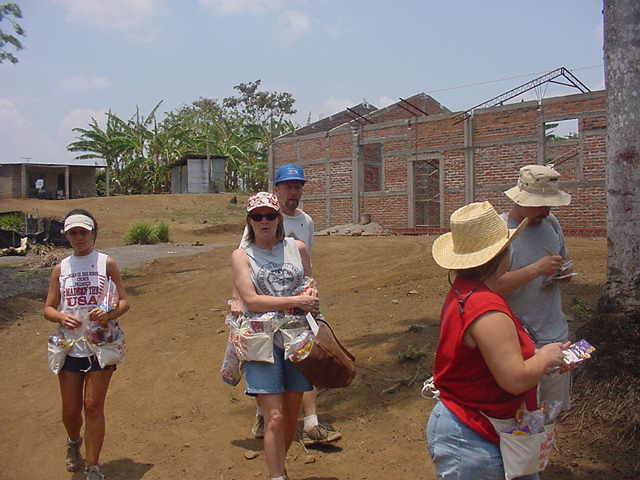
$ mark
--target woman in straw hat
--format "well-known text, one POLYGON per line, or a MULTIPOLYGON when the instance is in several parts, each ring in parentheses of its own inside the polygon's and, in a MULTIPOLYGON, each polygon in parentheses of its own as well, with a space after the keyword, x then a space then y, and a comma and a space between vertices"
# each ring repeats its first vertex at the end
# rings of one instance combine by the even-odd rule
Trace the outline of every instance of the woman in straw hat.
MULTIPOLYGON (((283 221, 277 197, 272 193, 260 192, 248 199, 247 207, 248 245, 232 252, 232 271, 234 285, 244 305, 249 312, 272 312, 293 309, 317 313, 319 308, 318 292, 313 288, 300 295, 294 295, 294 291, 303 284, 305 277, 311 276, 311 264, 309 254, 303 242, 290 238, 284 238, 283 221)), ((278 331, 273 337, 273 363, 266 361, 246 361, 244 367, 246 394, 256 397, 265 417, 264 449, 266 461, 272 480, 286 480, 285 457, 296 433, 297 419, 303 392, 312 390, 312 386, 298 369, 288 360, 284 358, 283 339, 278 331)))
MULTIPOLYGON (((451 232, 438 237, 433 245, 432 254, 437 264, 454 272, 455 277, 441 312, 440 338, 436 354, 433 381, 438 402, 433 409, 427 425, 428 448, 440 478, 484 480, 503 480, 505 475, 496 432, 486 416, 503 419, 513 418, 524 402, 529 410, 536 409, 536 387, 541 376, 549 369, 562 364, 562 349, 569 346, 557 343, 546 345, 538 351, 502 296, 494 292, 496 279, 507 269, 509 254, 508 246, 526 224, 526 220, 510 231, 489 202, 478 202, 462 207, 451 215, 451 232)), ((533 474, 522 478, 537 479, 539 475, 533 474)))

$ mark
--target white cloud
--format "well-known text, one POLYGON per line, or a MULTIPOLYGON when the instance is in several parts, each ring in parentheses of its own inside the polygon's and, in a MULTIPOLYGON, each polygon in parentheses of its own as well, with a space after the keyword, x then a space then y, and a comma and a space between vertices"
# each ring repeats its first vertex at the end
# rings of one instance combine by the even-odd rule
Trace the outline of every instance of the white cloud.
POLYGON ((325 116, 334 114, 346 109, 348 107, 352 107, 360 103, 351 99, 330 97, 321 104, 321 109, 325 116))
POLYGON ((157 11, 165 5, 166 0, 50 0, 66 9, 66 20, 71 23, 94 25, 107 29, 127 30, 141 26, 146 19, 155 15, 157 11))
POLYGON ((295 8, 301 3, 300 0, 199 0, 200 5, 215 12, 230 15, 253 14, 269 14, 277 16, 278 21, 283 28, 283 31, 289 36, 294 36, 304 34, 311 31, 312 21, 308 14, 295 8))
POLYGON ((286 4, 285 0, 199 0, 200 5, 224 13, 229 14, 258 13, 270 11, 278 11, 284 9, 286 4))
POLYGON ((108 88, 112 85, 111 81, 108 77, 95 75, 91 76, 79 75, 75 75, 66 77, 61 80, 59 85, 62 90, 74 93, 84 93, 95 90, 99 90, 108 88))
POLYGON ((397 102, 398 100, 385 96, 380 96, 375 106, 379 108, 383 108, 387 106, 397 102))
POLYGON ((103 127, 105 123, 106 110, 102 109, 100 110, 88 109, 76 109, 66 114, 60 123, 58 130, 58 135, 69 139, 69 142, 76 137, 76 133, 73 132, 73 128, 87 128, 92 118, 95 118, 99 125, 103 127))
POLYGON ((311 28, 311 20, 309 16, 304 13, 299 11, 287 10, 280 15, 280 22, 283 26, 286 32, 292 34, 297 35, 307 33, 311 28))
POLYGON ((19 110, 16 104, 12 100, 5 98, 0 98, 0 124, 4 125, 5 129, 8 127, 15 128, 23 128, 27 123, 26 119, 19 110))

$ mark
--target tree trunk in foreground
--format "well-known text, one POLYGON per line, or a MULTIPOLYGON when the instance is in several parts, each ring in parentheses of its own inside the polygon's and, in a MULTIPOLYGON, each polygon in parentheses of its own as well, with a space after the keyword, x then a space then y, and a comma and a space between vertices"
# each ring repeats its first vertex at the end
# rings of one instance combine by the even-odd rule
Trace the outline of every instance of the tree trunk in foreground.
POLYGON ((605 79, 608 96, 608 131, 606 175, 607 179, 608 221, 608 267, 607 282, 599 306, 601 313, 620 313, 637 317, 640 313, 640 0, 604 0, 604 57, 605 79))

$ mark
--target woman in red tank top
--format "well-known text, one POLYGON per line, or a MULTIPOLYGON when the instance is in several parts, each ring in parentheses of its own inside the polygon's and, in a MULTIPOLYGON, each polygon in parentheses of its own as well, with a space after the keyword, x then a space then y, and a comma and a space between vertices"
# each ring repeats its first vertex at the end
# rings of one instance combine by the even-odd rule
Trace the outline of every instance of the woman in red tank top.
MULTIPOLYGON (((428 447, 440 478, 454 478, 462 480, 503 480, 504 474, 497 433, 485 415, 496 418, 513 418, 524 401, 528 409, 536 409, 536 387, 540 378, 548 368, 561 365, 563 344, 549 344, 536 352, 534 344, 503 298, 494 292, 495 280, 507 269, 509 257, 508 245, 525 225, 526 220, 516 229, 510 230, 488 201, 463 206, 451 215, 451 232, 441 236, 433 243, 432 254, 437 264, 454 272, 455 279, 445 301, 441 314, 440 338, 435 360, 434 383, 440 397, 430 416, 427 428, 428 447)), ((522 477, 530 480, 538 478, 536 474, 522 477)))

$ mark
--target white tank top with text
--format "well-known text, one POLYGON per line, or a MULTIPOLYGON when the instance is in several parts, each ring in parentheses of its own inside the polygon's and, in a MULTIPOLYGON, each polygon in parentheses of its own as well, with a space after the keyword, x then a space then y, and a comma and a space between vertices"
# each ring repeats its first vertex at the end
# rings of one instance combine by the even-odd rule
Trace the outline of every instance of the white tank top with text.
POLYGON ((60 303, 57 310, 73 316, 82 321, 82 326, 74 329, 69 329, 61 327, 66 337, 76 340, 68 355, 75 357, 87 357, 93 354, 83 338, 85 329, 89 322, 89 311, 97 307, 104 295, 107 278, 106 265, 108 256, 95 250, 85 256, 77 256, 73 255, 65 258, 61 261, 61 270, 59 279, 60 293, 60 303))

